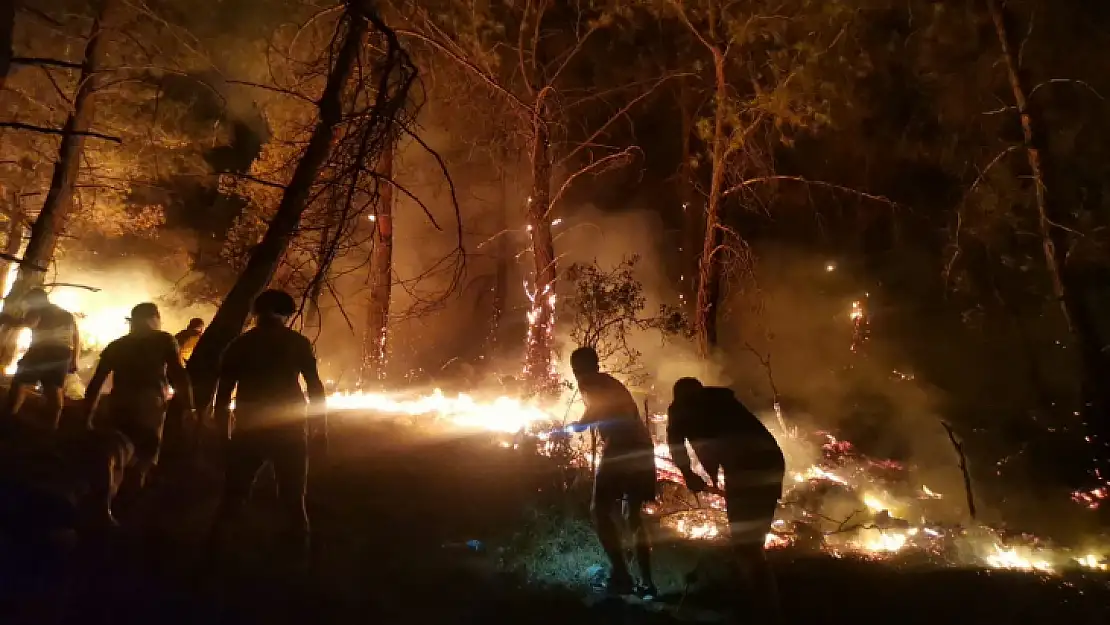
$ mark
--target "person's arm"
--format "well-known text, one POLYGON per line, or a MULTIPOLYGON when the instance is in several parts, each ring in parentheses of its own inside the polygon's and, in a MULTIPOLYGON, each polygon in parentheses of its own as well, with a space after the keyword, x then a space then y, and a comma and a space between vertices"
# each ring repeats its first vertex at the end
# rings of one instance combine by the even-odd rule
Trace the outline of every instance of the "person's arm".
POLYGON ((216 422, 220 432, 226 437, 230 436, 230 406, 233 394, 239 379, 238 351, 235 341, 226 350, 221 360, 220 369, 218 378, 214 409, 216 422))
POLYGON ((190 379, 181 358, 177 342, 167 334, 167 338, 164 355, 168 378, 173 387, 175 397, 179 397, 185 409, 190 413, 195 410, 194 399, 190 379))
POLYGON ((102 353, 94 373, 87 386, 84 398, 84 418, 87 427, 91 429, 93 425, 93 418, 102 388, 108 376, 112 372, 111 357, 112 351, 109 346, 102 353))
POLYGON ((667 442, 672 460, 681 473, 688 488, 694 491, 705 490, 705 481, 693 471, 691 459, 686 447, 687 436, 686 431, 686 422, 681 411, 675 408, 673 403, 667 409, 667 442))
POLYGON ((326 434, 327 428, 326 391, 318 370, 318 362, 312 349, 311 343, 305 338, 303 346, 300 369, 305 382, 309 400, 310 420, 310 427, 317 435, 326 434))

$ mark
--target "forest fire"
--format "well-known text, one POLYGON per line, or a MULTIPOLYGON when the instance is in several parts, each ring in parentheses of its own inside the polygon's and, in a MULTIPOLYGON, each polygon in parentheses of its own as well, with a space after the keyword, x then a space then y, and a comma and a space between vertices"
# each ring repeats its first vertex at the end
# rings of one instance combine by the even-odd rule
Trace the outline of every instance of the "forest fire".
MULTIPOLYGON (((1070 568, 1103 571, 1110 567, 1110 561, 1098 553, 1073 553, 1033 543, 1011 544, 989 527, 956 527, 930 523, 927 519, 927 503, 943 500, 945 496, 924 485, 898 491, 886 476, 902 468, 894 461, 870 459, 857 453, 851 444, 826 433, 815 433, 816 443, 775 432, 787 454, 788 480, 778 517, 764 544, 768 549, 813 548, 837 557, 858 557, 877 560, 918 555, 938 564, 1048 573, 1058 573, 1070 568), (837 510, 846 511, 846 519, 834 516, 837 510), (820 457, 813 461, 814 449, 820 457)), ((410 396, 388 393, 333 394, 328 401, 330 411, 367 411, 410 416, 428 415, 449 426, 507 434, 527 434, 546 441, 559 427, 565 408, 553 402, 546 405, 504 396, 483 402, 463 393, 452 398, 437 390, 427 395, 410 396)), ((665 488, 660 502, 649 510, 667 528, 688 540, 719 540, 727 536, 723 497, 714 494, 680 495, 665 488)), ((682 484, 681 475, 673 463, 666 444, 656 444, 657 477, 662 484, 682 484)), ((581 461, 590 462, 588 452, 581 461)), ((706 478, 700 466, 694 468, 706 478)))

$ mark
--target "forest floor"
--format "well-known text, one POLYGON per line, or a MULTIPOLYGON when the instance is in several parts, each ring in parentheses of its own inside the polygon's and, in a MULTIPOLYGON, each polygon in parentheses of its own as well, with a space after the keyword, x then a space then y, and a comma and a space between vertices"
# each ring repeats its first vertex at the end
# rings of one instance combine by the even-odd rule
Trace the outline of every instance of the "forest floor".
MULTIPOLYGON (((298 623, 524 623, 551 624, 722 622, 728 595, 695 587, 684 593, 685 573, 717 554, 709 547, 660 540, 656 552, 663 598, 655 607, 596 599, 583 585, 588 567, 603 564, 596 543, 582 521, 536 511, 535 471, 521 453, 492 444, 488 436, 435 435, 408 425, 352 415, 335 420, 328 457, 311 468, 309 507, 318 554, 308 570, 285 563, 275 545, 276 503, 272 481, 262 477, 230 554, 216 566, 204 566, 203 539, 215 507, 218 482, 213 476, 194 476, 151 495, 130 525, 109 540, 89 541, 69 554, 53 559, 10 539, 0 557, 0 623, 99 623, 280 625, 298 623), (467 549, 467 540, 482 540, 482 550, 467 549)), ((931 567, 905 567, 824 557, 795 558, 786 551, 773 553, 787 623, 854 623, 878 620, 900 623, 1110 623, 1110 577, 1071 578, 931 567)))

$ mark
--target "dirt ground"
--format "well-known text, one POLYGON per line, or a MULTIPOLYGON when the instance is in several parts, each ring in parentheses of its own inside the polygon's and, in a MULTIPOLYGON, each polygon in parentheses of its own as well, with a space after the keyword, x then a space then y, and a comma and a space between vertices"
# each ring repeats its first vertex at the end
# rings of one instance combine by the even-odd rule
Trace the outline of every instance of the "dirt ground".
MULTIPOLYGON (((574 577, 601 560, 589 534, 573 523, 558 532, 558 522, 535 511, 542 498, 532 460, 491 443, 489 436, 433 435, 419 429, 366 416, 334 418, 329 456, 312 467, 309 507, 319 554, 309 570, 295 569, 275 547, 273 483, 262 478, 231 554, 213 564, 204 558, 203 539, 215 506, 216 476, 194 473, 153 493, 126 529, 114 537, 88 541, 63 555, 48 557, 51 551, 9 536, 0 555, 0 623, 71 624, 99 623, 280 625, 298 623, 556 623, 572 625, 723 620, 721 607, 736 597, 697 589, 683 596, 683 576, 695 563, 714 553, 662 540, 656 557, 666 610, 592 599, 574 577), (553 526, 562 540, 536 548, 535 541, 551 540, 553 526), (467 540, 482 540, 480 552, 465 547, 467 540)), ((888 620, 902 624, 950 622, 991 624, 1057 622, 1101 624, 1110 622, 1110 577, 1067 578, 936 568, 906 568, 825 558, 797 559, 781 552, 774 557, 788 623, 853 623, 888 620)))

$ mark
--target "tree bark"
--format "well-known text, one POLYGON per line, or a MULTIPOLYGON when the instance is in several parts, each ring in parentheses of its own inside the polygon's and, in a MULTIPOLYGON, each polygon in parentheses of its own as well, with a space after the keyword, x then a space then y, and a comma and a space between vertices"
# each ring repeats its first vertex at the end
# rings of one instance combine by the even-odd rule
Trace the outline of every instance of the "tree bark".
POLYGON ((552 356, 555 306, 556 261, 549 217, 552 168, 550 139, 546 119, 546 104, 542 93, 538 96, 532 119, 532 135, 533 141, 531 159, 532 189, 527 208, 527 219, 534 261, 534 282, 527 337, 524 373, 529 392, 539 394, 548 394, 558 391, 552 356))
POLYGON ((11 62, 14 55, 13 41, 14 36, 16 5, 15 0, 4 0, 0 5, 0 91, 4 90, 11 68, 11 62))
POLYGON ((329 156, 334 136, 343 116, 342 101, 344 90, 356 66, 368 27, 365 19, 357 15, 348 3, 347 30, 318 103, 319 117, 309 141, 284 192, 277 211, 260 243, 252 251, 244 269, 227 295, 198 343, 188 364, 197 406, 202 409, 210 406, 214 395, 220 358, 225 348, 241 331, 249 316, 253 301, 269 284, 298 228, 317 175, 329 156))
MULTIPOLYGON (((4 251, 9 257, 17 256, 22 246, 23 224, 23 215, 19 205, 18 192, 14 191, 9 194, 9 208, 4 212, 8 220, 4 251)), ((12 262, 6 258, 0 258, 0 289, 6 287, 8 275, 11 268, 12 262)))
MULTIPOLYGON (((501 326, 507 304, 508 296, 511 250, 509 246, 510 242, 507 232, 509 226, 508 213, 508 177, 505 166, 501 166, 499 185, 499 203, 497 211, 497 219, 494 230, 497 237, 495 248, 495 270, 487 347, 490 356, 496 356, 498 351, 501 326)), ((503 149, 501 164, 508 163, 508 154, 503 149)))
MULTIPOLYGON (((22 297, 31 289, 43 283, 44 274, 33 267, 46 267, 53 257, 58 236, 64 227, 71 206, 80 168, 85 140, 94 115, 93 96, 100 85, 97 70, 105 51, 104 27, 116 5, 118 0, 101 0, 86 44, 77 88, 70 113, 64 125, 57 159, 48 192, 42 208, 32 225, 24 258, 8 298, 4 302, 4 312, 10 312, 21 305, 22 297)), ((18 328, 5 327, 0 330, 0 362, 9 363, 15 355, 18 328)))
POLYGON ((728 95, 725 71, 725 59, 723 51, 715 47, 710 49, 713 56, 716 87, 710 186, 705 215, 705 227, 702 250, 699 264, 698 287, 695 307, 694 326, 696 345, 701 356, 706 357, 717 344, 717 316, 721 291, 722 259, 720 248, 722 240, 720 224, 722 194, 726 149, 726 112, 724 104, 728 95))
POLYGON ((1110 425, 1107 414, 1110 407, 1110 392, 1105 387, 1107 368, 1094 314, 1068 266, 1068 250, 1071 238, 1065 225, 1070 219, 1054 200, 1052 187, 1048 180, 1053 169, 1045 164, 1045 132, 1040 119, 1031 108, 1028 100, 1029 88, 1018 62, 1006 11, 997 0, 985 0, 994 26, 1023 133, 1023 145, 1034 186, 1034 194, 1043 253, 1052 288, 1080 358, 1081 383, 1085 422, 1096 451, 1100 479, 1110 478, 1110 425))
POLYGON ((370 290, 366 334, 364 338, 362 369, 360 376, 361 387, 379 383, 384 380, 388 353, 388 337, 392 279, 393 230, 393 204, 394 188, 390 181, 393 176, 396 143, 391 143, 382 155, 378 171, 380 178, 379 204, 376 208, 370 267, 370 290))

